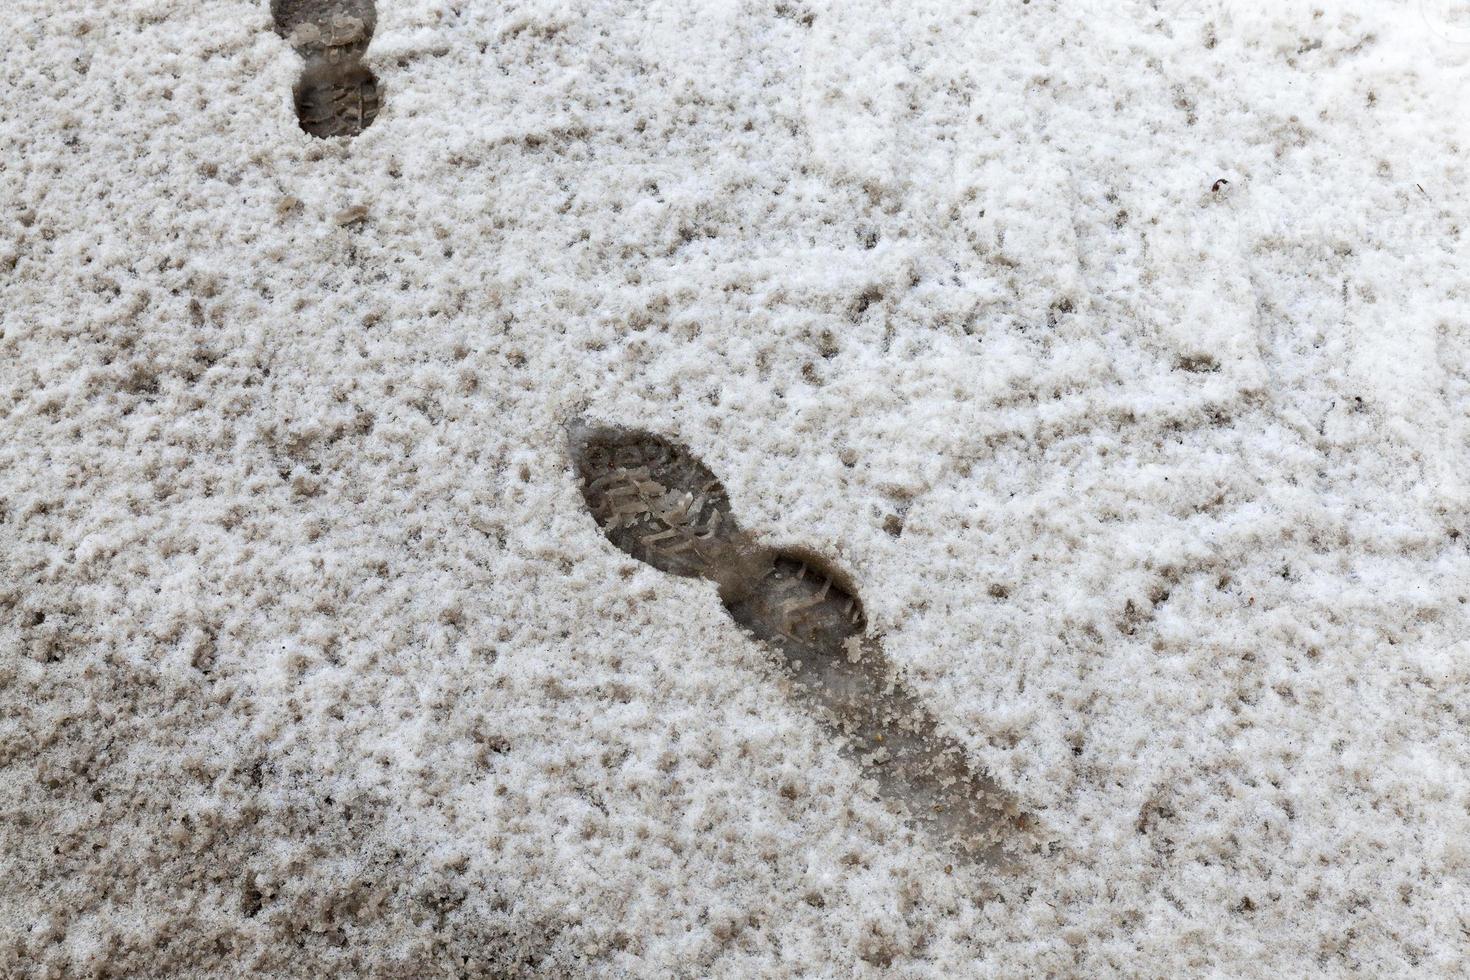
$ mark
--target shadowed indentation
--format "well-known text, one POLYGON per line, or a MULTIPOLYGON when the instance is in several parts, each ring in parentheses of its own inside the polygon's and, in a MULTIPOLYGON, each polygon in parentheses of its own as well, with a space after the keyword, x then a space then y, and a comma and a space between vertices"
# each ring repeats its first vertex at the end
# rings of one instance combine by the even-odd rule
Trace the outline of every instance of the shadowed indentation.
POLYGON ((768 549, 739 527, 720 481, 685 448, 651 433, 574 423, 569 430, 571 451, 589 510, 613 545, 664 572, 714 581, 731 618, 761 642, 794 681, 804 703, 878 785, 881 794, 967 859, 991 865, 1002 865, 1028 838, 1029 817, 986 774, 972 767, 960 743, 940 732, 936 719, 910 690, 875 638, 866 635, 866 617, 853 585, 814 554, 768 549))
POLYGON ((377 81, 362 62, 375 25, 375 3, 371 0, 272 0, 271 8, 277 32, 291 44, 306 63, 293 93, 300 127, 315 137, 355 136, 372 123, 380 107, 377 81))

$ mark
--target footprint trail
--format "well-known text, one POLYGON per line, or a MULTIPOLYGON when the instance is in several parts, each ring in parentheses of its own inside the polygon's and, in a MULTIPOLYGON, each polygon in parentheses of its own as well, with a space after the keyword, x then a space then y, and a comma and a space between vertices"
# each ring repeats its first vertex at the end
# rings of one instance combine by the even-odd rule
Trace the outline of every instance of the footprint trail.
POLYGON ((712 580, 730 617, 763 645, 794 681, 803 703, 838 740, 844 752, 875 780, 883 797, 965 859, 989 866, 1005 865, 1029 837, 1030 818, 984 773, 972 767, 960 743, 942 733, 935 718, 909 688, 876 639, 866 636, 866 618, 854 588, 814 555, 768 548, 738 526, 721 482, 683 447, 648 432, 577 424, 569 426, 570 447, 588 509, 614 546, 666 573, 712 580))
POLYGON ((356 136, 373 122, 380 106, 377 80, 361 61, 375 28, 375 0, 271 0, 271 9, 277 33, 289 42, 306 63, 293 93, 300 128, 314 137, 356 136))

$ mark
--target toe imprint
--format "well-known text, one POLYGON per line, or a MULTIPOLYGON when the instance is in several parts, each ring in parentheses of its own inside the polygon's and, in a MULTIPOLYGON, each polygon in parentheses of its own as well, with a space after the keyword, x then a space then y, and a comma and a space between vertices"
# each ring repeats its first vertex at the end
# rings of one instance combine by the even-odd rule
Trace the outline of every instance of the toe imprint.
POLYGON ((571 425, 571 451, 589 510, 613 545, 665 572, 715 581, 731 618, 763 644, 794 681, 804 703, 878 785, 882 794, 966 859, 1001 866, 1029 839, 1030 819, 987 775, 972 768, 960 744, 941 732, 934 717, 906 685, 876 639, 866 636, 866 619, 854 588, 816 556, 766 548, 738 526, 721 483, 687 449, 648 432, 571 425))

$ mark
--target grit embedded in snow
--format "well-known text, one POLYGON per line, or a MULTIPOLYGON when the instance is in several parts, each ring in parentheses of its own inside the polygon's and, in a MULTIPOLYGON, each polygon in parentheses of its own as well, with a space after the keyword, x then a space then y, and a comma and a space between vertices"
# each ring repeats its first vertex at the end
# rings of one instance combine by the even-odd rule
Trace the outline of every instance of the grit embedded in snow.
POLYGON ((1455 3, 957 2, 331 0, 358 24, 336 46, 273 17, 270 0, 17 0, 0 16, 0 624, 0 975, 547 976, 1458 976, 1470 971, 1470 298, 1464 93, 1470 85, 1470 28, 1455 3), (661 435, 718 474, 732 514, 774 554, 817 554, 857 589, 867 633, 942 737, 1027 817, 1039 843, 1005 869, 959 860, 800 697, 766 644, 730 621, 715 582, 666 574, 618 549, 589 514, 564 427, 574 419, 661 435), (356 136, 314 138, 309 117, 356 136))

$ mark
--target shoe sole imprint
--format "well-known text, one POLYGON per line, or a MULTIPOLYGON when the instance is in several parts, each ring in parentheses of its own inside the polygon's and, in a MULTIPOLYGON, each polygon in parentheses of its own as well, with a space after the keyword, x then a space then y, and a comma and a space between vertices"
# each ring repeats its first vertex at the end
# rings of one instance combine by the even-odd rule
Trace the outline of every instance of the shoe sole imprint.
POLYGON ((1031 820, 989 776, 971 766, 961 744, 941 732, 935 718, 909 688, 876 639, 867 636, 864 609, 849 582, 814 555, 765 547, 737 524, 721 482, 685 448, 652 433, 573 422, 568 428, 571 454, 588 508, 610 543, 665 573, 712 580, 733 620, 759 641, 794 682, 806 705, 877 784, 881 795, 967 860, 993 867, 1007 865, 1029 835, 1031 820))
POLYGON ((288 41, 306 62, 293 94, 299 124, 306 133, 319 138, 357 136, 374 121, 380 107, 377 80, 362 62, 375 26, 375 0, 270 0, 277 33, 288 41))

